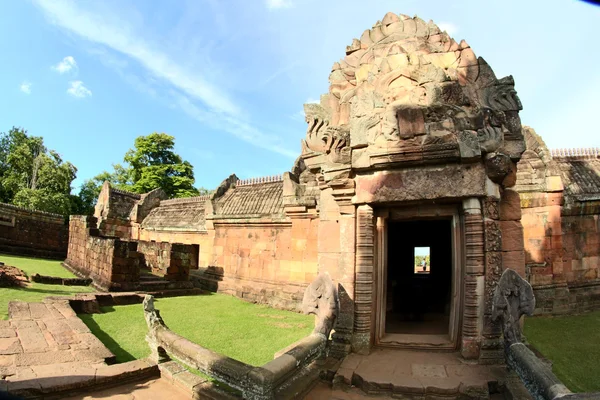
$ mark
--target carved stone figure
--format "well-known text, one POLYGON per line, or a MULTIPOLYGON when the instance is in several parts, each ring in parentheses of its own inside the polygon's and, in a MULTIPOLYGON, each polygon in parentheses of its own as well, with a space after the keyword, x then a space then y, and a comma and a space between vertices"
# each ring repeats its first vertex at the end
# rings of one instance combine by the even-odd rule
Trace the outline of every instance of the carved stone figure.
POLYGON ((306 289, 304 294, 302 307, 305 314, 314 314, 317 318, 314 331, 312 332, 322 334, 328 339, 339 312, 339 303, 337 290, 333 282, 328 274, 320 274, 306 289))
POLYGON ((519 321, 522 315, 532 315, 535 308, 535 299, 532 287, 527 281, 522 278, 512 269, 506 269, 503 273, 499 281, 494 293, 492 308, 492 320, 501 322, 506 347, 516 343, 520 343, 522 339, 522 335, 519 321))
POLYGON ((349 154, 350 150, 348 146, 349 142, 349 130, 347 126, 331 126, 329 120, 329 113, 325 108, 317 104, 305 104, 306 119, 308 126, 306 138, 303 142, 303 153, 311 151, 313 152, 326 154, 329 162, 334 163, 346 163, 350 161, 349 154))
POLYGON ((164 349, 158 345, 158 341, 156 337, 156 330, 162 328, 167 328, 160 314, 159 310, 155 309, 154 304, 154 297, 151 295, 145 295, 143 303, 144 315, 148 328, 148 332, 146 336, 146 340, 151 348, 151 359, 158 363, 169 361, 169 357, 164 349))

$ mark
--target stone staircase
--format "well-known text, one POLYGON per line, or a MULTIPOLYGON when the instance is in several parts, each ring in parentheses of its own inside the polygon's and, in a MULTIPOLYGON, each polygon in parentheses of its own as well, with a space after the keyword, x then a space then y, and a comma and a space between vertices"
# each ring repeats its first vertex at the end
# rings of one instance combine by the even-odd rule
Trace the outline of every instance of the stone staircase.
POLYGON ((155 275, 145 273, 140 275, 140 290, 146 292, 151 292, 149 293, 176 290, 187 290, 195 288, 191 281, 169 281, 162 277, 155 275))

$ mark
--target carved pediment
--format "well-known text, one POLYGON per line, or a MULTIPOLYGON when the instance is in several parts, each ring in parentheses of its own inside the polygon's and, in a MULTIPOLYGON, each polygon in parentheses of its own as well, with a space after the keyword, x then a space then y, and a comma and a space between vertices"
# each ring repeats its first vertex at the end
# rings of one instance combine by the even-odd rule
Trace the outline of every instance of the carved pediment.
MULTIPOLYGON (((333 65, 329 80, 329 92, 322 96, 319 104, 306 104, 305 110, 308 126, 306 138, 303 142, 303 154, 315 153, 326 155, 312 165, 331 163, 349 163, 350 151, 362 150, 352 159, 362 159, 365 153, 380 154, 388 149, 404 147, 420 147, 423 163, 465 162, 482 161, 486 154, 501 153, 516 161, 523 150, 520 119, 518 113, 522 108, 511 76, 498 79, 485 60, 476 57, 473 51, 465 41, 458 43, 431 22, 426 23, 419 18, 389 13, 346 48, 346 57, 333 65), (430 145, 444 144, 444 152, 430 145)), ((374 167, 374 163, 363 163, 352 167, 374 167)), ((396 157, 400 163, 402 157, 396 157)))

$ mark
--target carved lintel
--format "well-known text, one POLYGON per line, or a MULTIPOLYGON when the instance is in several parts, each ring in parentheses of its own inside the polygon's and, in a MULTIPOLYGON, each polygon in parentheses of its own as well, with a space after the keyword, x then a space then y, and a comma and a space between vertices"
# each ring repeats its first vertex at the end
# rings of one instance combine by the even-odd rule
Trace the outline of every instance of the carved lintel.
POLYGON ((503 273, 499 281, 494 294, 492 306, 492 320, 501 322, 504 339, 506 348, 515 343, 520 343, 522 340, 522 334, 519 321, 523 315, 532 315, 535 308, 535 298, 532 287, 526 280, 522 278, 513 269, 506 269, 503 273))

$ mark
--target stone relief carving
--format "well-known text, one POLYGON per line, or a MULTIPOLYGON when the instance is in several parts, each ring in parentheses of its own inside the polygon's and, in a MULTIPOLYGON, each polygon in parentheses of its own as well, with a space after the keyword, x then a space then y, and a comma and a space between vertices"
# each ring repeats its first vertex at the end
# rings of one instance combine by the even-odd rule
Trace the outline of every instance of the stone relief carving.
POLYGON ((308 123, 306 138, 303 142, 303 153, 310 151, 327 155, 327 159, 332 163, 346 163, 350 161, 349 135, 349 130, 347 126, 331 126, 329 120, 329 115, 326 109, 316 104, 305 104, 306 120, 308 123))
POLYGON ((535 308, 535 299, 532 287, 527 281, 522 278, 512 269, 506 269, 503 273, 494 292, 492 307, 492 319, 501 323, 506 347, 521 342, 522 336, 519 319, 524 315, 532 315, 535 308))
POLYGON ((333 65, 329 80, 329 92, 321 97, 320 104, 305 104, 306 119, 308 123, 307 137, 303 144, 305 151, 327 154, 330 162, 342 163, 351 162, 344 152, 350 149, 371 148, 374 153, 404 147, 420 147, 424 153, 431 149, 433 161, 444 162, 444 157, 459 157, 464 160, 479 160, 488 154, 501 153, 517 160, 522 146, 512 144, 506 149, 506 139, 522 140, 521 125, 518 113, 522 108, 511 76, 498 79, 485 60, 477 57, 465 41, 457 42, 431 22, 427 23, 419 18, 387 13, 383 19, 367 30, 346 49, 346 57, 333 65), (455 147, 455 152, 448 151, 440 156, 440 146, 455 147))
POLYGON ((339 302, 337 290, 329 275, 322 273, 306 288, 303 299, 302 307, 305 314, 313 314, 317 317, 314 332, 322 334, 328 339, 339 313, 339 302))

